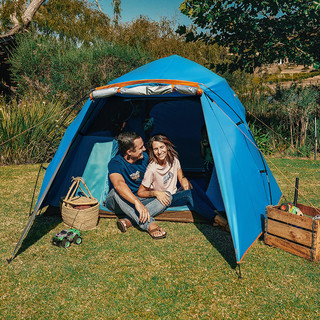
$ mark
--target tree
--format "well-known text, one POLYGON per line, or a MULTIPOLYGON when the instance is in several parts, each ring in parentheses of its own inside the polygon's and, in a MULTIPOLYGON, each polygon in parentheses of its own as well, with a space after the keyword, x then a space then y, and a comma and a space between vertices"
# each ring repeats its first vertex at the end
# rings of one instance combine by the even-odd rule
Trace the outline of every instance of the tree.
POLYGON ((320 61, 320 1, 304 0, 288 0, 284 1, 274 0, 191 0, 184 0, 180 6, 180 11, 192 19, 196 26, 203 30, 199 32, 189 32, 185 26, 179 26, 178 32, 187 36, 187 40, 203 39, 210 43, 217 43, 222 46, 228 47, 230 53, 236 57, 238 65, 243 68, 251 71, 256 67, 268 63, 272 63, 280 59, 287 58, 292 62, 307 65, 320 61))
MULTIPOLYGON (((106 28, 107 33, 110 22, 110 18, 102 11, 98 0, 94 1, 99 10, 93 9, 93 1, 85 0, 20 0, 4 0, 0 2, 0 38, 6 38, 28 28, 32 20, 35 21, 37 27, 46 32, 51 32, 67 36, 73 33, 77 36, 81 33, 89 37, 98 29, 106 28)), ((112 0, 112 5, 114 9, 114 19, 116 25, 121 16, 121 0, 112 0)))
POLYGON ((208 68, 217 72, 220 65, 226 65, 232 62, 226 49, 218 46, 217 44, 207 45, 202 41, 190 42, 186 43, 184 37, 177 34, 175 30, 177 26, 175 21, 164 18, 160 19, 160 21, 153 21, 143 15, 131 22, 124 24, 120 24, 117 30, 116 38, 115 36, 112 42, 119 42, 125 45, 141 49, 150 53, 154 59, 159 59, 170 55, 177 54, 181 56, 192 60, 208 68))
MULTIPOLYGON (((47 36, 51 35, 58 40, 75 42, 78 44, 91 42, 96 38, 107 40, 111 40, 114 33, 110 18, 101 10, 98 0, 93 1, 85 0, 2 0, 0 3, 0 93, 13 94, 15 90, 11 77, 10 68, 10 63, 8 63, 8 57, 14 50, 16 46, 15 35, 32 28, 47 36)), ((121 0, 112 0, 112 4, 114 8, 115 17, 119 18, 121 13, 121 0)))
POLYGON ((8 32, 0 37, 4 38, 12 35, 23 29, 27 28, 36 13, 45 0, 37 0, 27 1, 15 0, 13 1, 2 1, 0 9, 1 13, 2 20, 1 27, 4 27, 4 29, 10 28, 8 32), (3 22, 8 22, 6 27, 3 22), (24 11, 21 9, 24 8, 24 11))
POLYGON ((121 0, 112 0, 112 5, 114 9, 114 15, 113 19, 115 24, 117 25, 119 21, 119 20, 121 17, 121 0))
POLYGON ((94 3, 84 0, 48 0, 40 9, 34 19, 35 26, 42 34, 57 36, 61 40, 68 40, 81 42, 85 41, 86 42, 91 41, 95 38, 106 39, 111 32, 112 34, 112 27, 110 18, 99 9, 101 8, 96 8, 94 3))

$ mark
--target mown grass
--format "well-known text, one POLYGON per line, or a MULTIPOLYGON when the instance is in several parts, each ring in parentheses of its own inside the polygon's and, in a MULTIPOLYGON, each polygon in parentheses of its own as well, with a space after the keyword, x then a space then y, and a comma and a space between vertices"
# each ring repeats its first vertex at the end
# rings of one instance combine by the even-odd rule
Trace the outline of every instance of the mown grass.
MULTIPOLYGON (((31 195, 38 167, 34 165, 0 167, 0 212, 1 216, 0 227, 1 240, 0 253, 1 282, 0 287, 0 319, 160 319, 315 319, 320 318, 319 299, 320 265, 268 246, 261 241, 256 242, 245 257, 241 266, 243 279, 238 279, 232 243, 230 234, 208 225, 160 222, 169 234, 165 240, 155 241, 135 228, 122 235, 117 229, 114 220, 101 219, 96 230, 83 232, 83 244, 79 246, 73 245, 67 250, 52 246, 50 242, 53 235, 65 227, 59 217, 38 216, 17 257, 9 265, 7 262, 21 233, 27 222, 31 195)), ((292 199, 295 176, 299 175, 301 193, 305 193, 315 206, 320 206, 319 191, 319 165, 303 159, 279 159, 273 158, 268 161, 283 191, 292 199), (289 182, 274 168, 270 161, 283 171, 289 182)))

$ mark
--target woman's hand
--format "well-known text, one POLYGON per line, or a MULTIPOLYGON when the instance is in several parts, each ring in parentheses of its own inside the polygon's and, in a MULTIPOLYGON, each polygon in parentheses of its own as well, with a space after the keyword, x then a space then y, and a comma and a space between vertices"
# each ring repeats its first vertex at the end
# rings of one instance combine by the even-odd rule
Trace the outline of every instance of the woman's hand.
POLYGON ((156 197, 163 206, 169 206, 171 203, 170 198, 168 193, 163 191, 153 191, 154 196, 156 197))

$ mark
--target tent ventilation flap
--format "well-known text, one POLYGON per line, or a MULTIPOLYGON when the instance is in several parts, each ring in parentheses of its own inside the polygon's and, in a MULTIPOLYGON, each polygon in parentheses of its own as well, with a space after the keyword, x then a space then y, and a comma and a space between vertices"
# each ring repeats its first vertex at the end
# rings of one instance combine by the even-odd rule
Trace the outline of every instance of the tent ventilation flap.
POLYGON ((151 85, 124 86, 122 87, 118 86, 114 86, 106 88, 96 88, 90 95, 91 100, 98 98, 103 98, 112 96, 118 94, 143 96, 160 95, 171 94, 169 93, 177 92, 184 95, 197 95, 201 96, 203 92, 198 86, 193 86, 178 84, 167 84, 163 85, 159 84, 151 85))

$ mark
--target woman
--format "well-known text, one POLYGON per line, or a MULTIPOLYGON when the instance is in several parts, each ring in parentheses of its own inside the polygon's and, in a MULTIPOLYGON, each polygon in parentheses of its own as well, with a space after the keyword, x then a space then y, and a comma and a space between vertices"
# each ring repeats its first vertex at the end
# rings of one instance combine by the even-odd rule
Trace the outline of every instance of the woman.
POLYGON ((164 205, 173 207, 187 205, 191 206, 197 212, 213 222, 216 213, 212 207, 206 203, 206 196, 204 193, 194 189, 188 180, 184 175, 178 159, 178 154, 170 140, 166 136, 159 134, 150 138, 148 142, 147 147, 149 154, 149 164, 147 168, 142 182, 137 193, 138 197, 155 197, 164 205), (177 190, 177 181, 179 181, 182 189, 177 190), (172 195, 172 200, 170 205, 169 193, 172 195))

